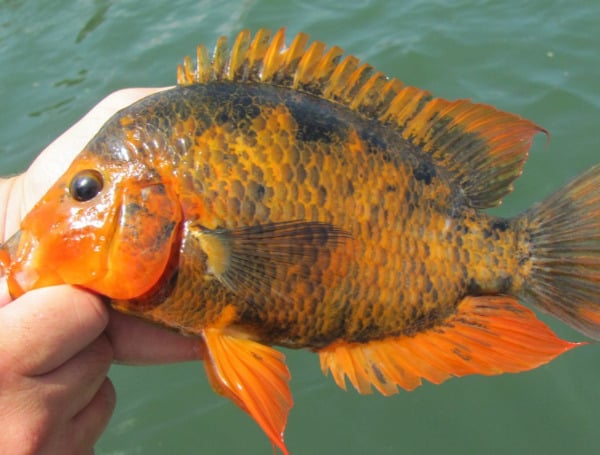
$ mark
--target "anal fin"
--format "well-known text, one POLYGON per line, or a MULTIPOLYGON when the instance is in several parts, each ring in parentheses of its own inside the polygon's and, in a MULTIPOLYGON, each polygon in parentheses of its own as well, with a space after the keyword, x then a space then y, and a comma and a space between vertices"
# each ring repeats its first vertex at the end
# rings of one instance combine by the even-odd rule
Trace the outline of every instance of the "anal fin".
POLYGON ((345 377, 362 394, 370 393, 373 387, 384 395, 396 394, 398 386, 406 390, 411 390, 422 384, 422 379, 438 384, 453 376, 462 376, 470 374, 494 375, 509 372, 513 373, 533 369, 552 360, 559 355, 579 345, 559 338, 527 308, 519 304, 516 299, 505 296, 465 297, 459 305, 456 312, 439 325, 412 336, 404 336, 362 343, 335 343, 319 351, 322 371, 326 374, 329 370, 340 388, 346 389, 345 377))
POLYGON ((266 434, 273 446, 279 448, 285 455, 289 455, 283 439, 283 435, 289 411, 294 404, 288 384, 290 376, 283 354, 270 347, 251 340, 234 336, 218 329, 205 329, 202 334, 205 341, 205 367, 207 375, 215 392, 230 399, 253 418, 266 434))

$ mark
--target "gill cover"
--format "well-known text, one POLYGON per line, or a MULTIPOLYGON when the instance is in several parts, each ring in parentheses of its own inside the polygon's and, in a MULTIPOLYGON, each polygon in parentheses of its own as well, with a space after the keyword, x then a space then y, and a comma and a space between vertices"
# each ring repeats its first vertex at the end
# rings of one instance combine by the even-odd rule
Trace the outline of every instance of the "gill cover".
POLYGON ((106 271, 104 275, 86 285, 90 289, 114 299, 128 299, 140 296, 150 290, 160 279, 168 263, 174 248, 179 244, 176 242, 177 230, 181 220, 181 214, 174 197, 163 183, 154 183, 143 187, 135 186, 124 188, 122 195, 121 209, 115 220, 116 228, 108 246, 106 261, 106 271))

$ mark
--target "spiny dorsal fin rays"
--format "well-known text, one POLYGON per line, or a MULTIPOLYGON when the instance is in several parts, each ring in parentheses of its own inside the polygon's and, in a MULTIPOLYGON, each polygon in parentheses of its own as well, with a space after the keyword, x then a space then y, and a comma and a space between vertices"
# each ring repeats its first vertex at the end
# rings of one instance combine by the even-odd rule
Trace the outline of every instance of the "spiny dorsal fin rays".
POLYGON ((501 198, 512 190, 512 182, 520 175, 534 136, 540 132, 547 133, 544 129, 518 116, 500 111, 491 106, 473 103, 467 100, 450 101, 432 97, 428 91, 404 85, 396 79, 390 79, 352 56, 343 57, 343 50, 335 46, 328 48, 318 40, 308 46, 308 35, 299 32, 286 49, 283 28, 272 36, 269 30, 260 29, 253 38, 248 30, 240 32, 230 49, 224 36, 218 40, 211 60, 203 46, 198 46, 195 69, 189 57, 178 68, 177 84, 183 86, 220 81, 269 84, 301 91, 343 105, 370 119, 374 119, 395 129, 418 150, 430 156, 435 165, 445 169, 452 182, 460 188, 471 207, 484 208, 500 204, 501 198))

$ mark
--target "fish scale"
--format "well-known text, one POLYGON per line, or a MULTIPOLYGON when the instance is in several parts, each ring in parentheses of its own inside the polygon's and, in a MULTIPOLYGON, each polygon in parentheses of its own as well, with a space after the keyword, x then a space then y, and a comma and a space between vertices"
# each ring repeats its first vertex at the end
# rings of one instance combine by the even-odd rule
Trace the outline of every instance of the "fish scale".
POLYGON ((550 313, 589 336, 600 340, 600 166, 595 166, 539 204, 511 219, 496 218, 481 211, 499 204, 522 171, 534 135, 547 131, 526 119, 466 100, 447 101, 388 77, 349 55, 299 34, 286 47, 283 29, 275 34, 261 28, 254 36, 243 30, 231 46, 221 37, 210 59, 205 47, 198 46, 195 64, 187 57, 177 71, 178 85, 137 102, 111 118, 22 222, 20 232, 0 246, 0 272, 14 298, 35 288, 68 282, 100 294, 117 310, 197 338, 212 387, 252 416, 278 450, 290 455, 282 435, 293 403, 284 356, 272 345, 310 349, 319 355, 322 371, 345 389, 348 381, 358 392, 388 395, 418 387, 424 380, 438 384, 454 376, 516 372, 536 368, 580 344, 561 340, 517 299, 550 313))

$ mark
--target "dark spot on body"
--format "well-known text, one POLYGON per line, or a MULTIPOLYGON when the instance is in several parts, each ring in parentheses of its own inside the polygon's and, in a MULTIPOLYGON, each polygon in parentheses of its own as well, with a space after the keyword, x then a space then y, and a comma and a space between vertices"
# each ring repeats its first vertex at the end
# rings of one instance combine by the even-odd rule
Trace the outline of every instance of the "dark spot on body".
POLYGON ((254 181, 250 181, 248 184, 246 194, 249 199, 254 202, 258 203, 262 201, 266 193, 266 189, 263 185, 258 183, 254 181))
POLYGON ((425 277, 425 290, 428 294, 429 293, 431 292, 433 288, 433 284, 429 276, 427 274, 425 277))
POLYGON ((428 162, 424 160, 421 160, 416 168, 414 168, 413 173, 415 179, 422 182, 427 185, 431 184, 434 177, 436 177, 436 170, 433 164, 428 162))
POLYGON ((504 232, 509 228, 509 222, 506 220, 495 220, 491 225, 492 229, 497 231, 504 232))
POLYGON ((215 113, 215 119, 218 125, 219 124, 223 124, 229 121, 231 113, 228 109, 221 109, 221 110, 215 113))
POLYGON ((251 97, 247 95, 242 94, 238 100, 239 105, 244 107, 245 108, 249 108, 256 107, 257 110, 259 108, 255 106, 255 103, 251 97))
POLYGON ((339 138, 345 138, 348 134, 348 129, 346 125, 332 110, 332 106, 330 102, 323 100, 316 100, 312 97, 296 96, 286 100, 286 106, 297 125, 296 139, 301 141, 310 142, 319 142, 328 144, 339 138))
POLYGON ((261 201, 263 198, 265 194, 265 188, 262 184, 258 184, 256 190, 256 197, 258 201, 261 201))
POLYGON ((512 281, 513 281, 511 276, 502 276, 504 277, 500 277, 497 281, 498 291, 500 293, 508 293, 508 292, 512 286, 512 281))
POLYGON ((471 278, 467 286, 467 294, 472 295, 481 295, 482 293, 482 289, 475 279, 471 278))

